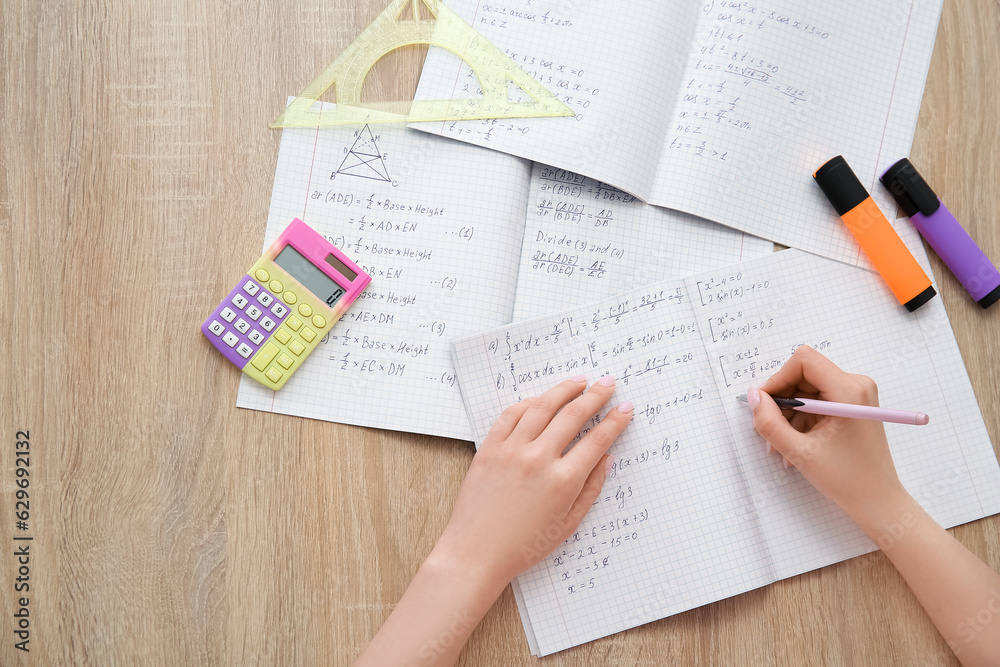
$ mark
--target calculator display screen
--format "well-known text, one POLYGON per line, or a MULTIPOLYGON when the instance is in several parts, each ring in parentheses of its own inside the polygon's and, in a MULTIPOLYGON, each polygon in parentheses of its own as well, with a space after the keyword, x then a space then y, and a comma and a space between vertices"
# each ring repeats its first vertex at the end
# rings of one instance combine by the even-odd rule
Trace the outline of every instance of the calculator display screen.
POLYGON ((347 291, 328 276, 289 244, 287 244, 275 258, 274 262, 316 296, 332 307, 347 291))

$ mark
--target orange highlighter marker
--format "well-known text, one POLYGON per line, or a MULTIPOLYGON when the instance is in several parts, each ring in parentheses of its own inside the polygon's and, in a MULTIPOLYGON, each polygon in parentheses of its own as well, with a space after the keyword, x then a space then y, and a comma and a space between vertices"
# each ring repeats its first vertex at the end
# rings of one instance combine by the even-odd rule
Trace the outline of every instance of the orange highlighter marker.
POLYGON ((897 299, 911 312, 928 302, 936 293, 928 277, 870 196, 868 192, 842 156, 837 156, 824 164, 812 175, 897 299))

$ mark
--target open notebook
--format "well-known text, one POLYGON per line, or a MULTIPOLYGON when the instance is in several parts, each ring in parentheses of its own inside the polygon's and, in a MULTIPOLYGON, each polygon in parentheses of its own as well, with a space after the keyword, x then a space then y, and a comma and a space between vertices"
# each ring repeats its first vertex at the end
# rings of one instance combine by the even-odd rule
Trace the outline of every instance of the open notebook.
POLYGON ((636 403, 634 421, 611 449, 614 465, 601 496, 572 537, 513 583, 531 651, 544 655, 871 551, 876 547, 839 508, 824 498, 794 469, 783 469, 780 457, 766 454, 763 440, 753 431, 750 410, 735 397, 770 376, 800 344, 814 346, 847 370, 875 377, 884 406, 927 412, 929 426, 885 425, 893 456, 904 485, 938 522, 948 527, 1000 512, 1000 469, 940 298, 911 314, 901 308, 876 274, 793 249, 719 270, 665 282, 552 315, 499 328, 453 342, 453 357, 478 444, 504 408, 579 372, 593 380, 610 373, 619 380, 611 404, 630 399, 636 403))
POLYGON ((237 406, 353 424, 471 440, 472 434, 456 382, 448 345, 451 339, 510 322, 518 306, 556 310, 584 300, 620 291, 625 284, 641 284, 724 265, 771 252, 773 244, 693 217, 648 206, 604 186, 597 200, 573 209, 589 222, 537 215, 537 201, 532 197, 530 226, 525 225, 531 192, 542 192, 528 161, 394 125, 283 131, 264 243, 265 249, 296 216, 304 220, 374 276, 371 284, 283 389, 275 393, 243 377, 237 406), (592 215, 603 216, 600 228, 589 221, 592 215), (522 240, 534 243, 522 256, 522 240))
MULTIPOLYGON (((884 210, 896 208, 875 178, 910 149, 943 0, 880 2, 845 0, 833 2, 694 0, 637 0, 613 4, 556 0, 448 0, 450 6, 577 112, 576 118, 428 123, 414 127, 576 172, 623 189, 650 203, 682 210, 783 244, 851 263, 868 264, 811 177, 812 172, 833 156, 843 154, 884 210)), ((480 95, 473 72, 451 53, 430 49, 416 96, 422 100, 480 95)))

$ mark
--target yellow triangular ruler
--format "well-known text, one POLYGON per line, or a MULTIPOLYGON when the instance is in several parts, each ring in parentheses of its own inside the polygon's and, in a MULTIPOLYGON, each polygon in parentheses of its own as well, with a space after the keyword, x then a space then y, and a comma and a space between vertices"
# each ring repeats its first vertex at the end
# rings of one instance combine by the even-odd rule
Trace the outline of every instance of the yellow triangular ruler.
POLYGON ((573 116, 574 112, 506 55, 439 0, 395 0, 300 94, 270 126, 274 128, 293 127, 310 127, 371 122, 403 122, 573 116), (482 98, 361 103, 361 94, 365 77, 378 60, 393 50, 411 44, 426 44, 445 48, 462 58, 472 69, 478 78, 483 94, 482 98), (336 109, 323 108, 316 102, 333 85, 335 90, 336 109), (514 102, 509 99, 509 83, 513 83, 532 100, 524 102, 514 102), (401 18, 408 4, 413 17, 401 18))

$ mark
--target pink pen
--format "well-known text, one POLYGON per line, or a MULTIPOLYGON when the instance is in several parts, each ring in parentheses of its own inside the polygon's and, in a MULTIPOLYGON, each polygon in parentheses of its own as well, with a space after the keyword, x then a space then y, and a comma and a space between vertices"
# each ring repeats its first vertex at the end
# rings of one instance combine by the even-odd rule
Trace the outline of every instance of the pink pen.
MULTIPOLYGON (((771 397, 779 407, 786 409, 792 409, 800 412, 823 415, 915 425, 925 425, 929 423, 929 417, 926 413, 834 402, 803 398, 771 397)), ((743 402, 747 402, 747 397, 745 393, 737 398, 743 402)))

